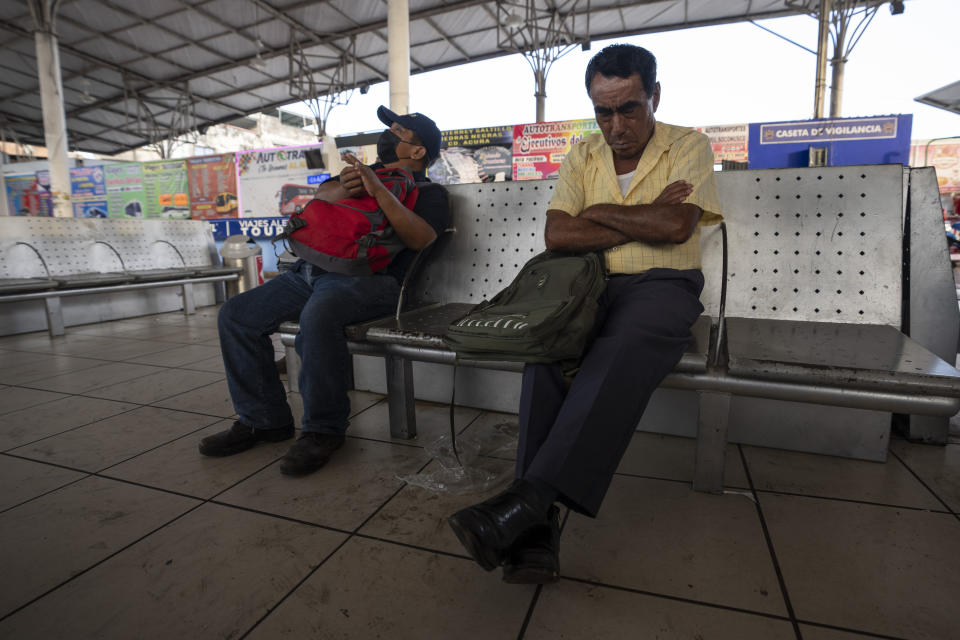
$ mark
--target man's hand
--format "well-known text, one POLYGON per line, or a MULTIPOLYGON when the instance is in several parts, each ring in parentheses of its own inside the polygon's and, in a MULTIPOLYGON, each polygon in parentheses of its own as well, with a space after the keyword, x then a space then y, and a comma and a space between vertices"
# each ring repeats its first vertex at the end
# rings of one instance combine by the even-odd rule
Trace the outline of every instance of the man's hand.
POLYGON ((653 202, 653 204, 682 204, 688 196, 692 193, 693 188, 691 184, 683 180, 678 180, 668 185, 653 202))
POLYGON ((346 173, 346 179, 350 181, 345 187, 352 197, 359 195, 369 194, 376 198, 378 193, 387 190, 374 170, 361 162, 351 153, 344 153, 342 158, 351 165, 340 172, 340 180, 343 181, 346 173))
POLYGON ((351 153, 345 153, 340 157, 349 164, 340 172, 340 184, 349 195, 349 197, 360 197, 374 193, 367 187, 367 183, 363 178, 360 168, 365 169, 373 175, 376 181, 376 177, 370 169, 364 165, 351 153))

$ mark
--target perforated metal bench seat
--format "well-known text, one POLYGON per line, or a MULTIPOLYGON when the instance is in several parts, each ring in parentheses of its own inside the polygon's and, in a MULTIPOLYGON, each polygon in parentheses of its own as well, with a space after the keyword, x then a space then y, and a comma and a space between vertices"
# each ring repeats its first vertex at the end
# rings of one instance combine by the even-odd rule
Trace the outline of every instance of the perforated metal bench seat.
MULTIPOLYGON (((443 331, 451 322, 467 313, 474 305, 470 303, 449 303, 432 305, 402 313, 398 318, 391 316, 364 323, 348 326, 345 332, 355 352, 371 353, 374 349, 360 347, 360 343, 385 346, 384 350, 417 360, 450 364, 455 360, 455 354, 447 348, 442 339, 443 331)), ((674 371, 680 372, 706 372, 711 322, 710 316, 700 316, 690 331, 694 338, 674 371)), ((520 371, 523 367, 522 363, 496 363, 468 360, 471 366, 520 371)), ((300 328, 295 323, 287 323, 281 330, 295 335, 300 328)))
POLYGON ((960 372, 894 327, 886 325, 865 325, 761 319, 727 318, 728 376, 747 378, 757 378, 802 384, 839 386, 852 389, 873 390, 922 396, 943 396, 960 398, 960 372))
POLYGON ((88 273, 59 276, 54 276, 54 280, 58 283, 59 288, 69 289, 78 288, 106 286, 126 283, 134 280, 133 276, 129 273, 117 272, 109 273, 88 273))
POLYGON ((7 278, 5 279, 0 279, 0 295, 14 293, 38 292, 55 288, 59 285, 55 280, 46 278, 7 278))

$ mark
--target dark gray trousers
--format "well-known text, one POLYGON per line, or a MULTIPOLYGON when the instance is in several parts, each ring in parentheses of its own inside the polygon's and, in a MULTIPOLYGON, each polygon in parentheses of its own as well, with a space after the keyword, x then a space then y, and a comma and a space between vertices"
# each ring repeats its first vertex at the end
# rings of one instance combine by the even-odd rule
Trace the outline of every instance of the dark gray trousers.
POLYGON ((691 327, 704 309, 698 299, 703 286, 703 274, 697 270, 653 269, 643 274, 612 276, 600 301, 595 336, 568 391, 559 365, 528 365, 524 370, 519 413, 520 429, 516 474, 518 478, 533 477, 555 488, 559 494, 558 500, 576 511, 595 517, 614 474, 653 391, 679 361, 689 344, 691 327))

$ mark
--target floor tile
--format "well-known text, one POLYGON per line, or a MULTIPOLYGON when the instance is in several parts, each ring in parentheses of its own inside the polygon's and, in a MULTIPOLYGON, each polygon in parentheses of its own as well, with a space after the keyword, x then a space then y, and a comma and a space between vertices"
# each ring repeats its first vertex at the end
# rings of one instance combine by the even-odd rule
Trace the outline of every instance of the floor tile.
POLYGON ((208 425, 216 419, 206 416, 154 407, 144 407, 139 409, 99 421, 13 450, 13 454, 44 462, 50 462, 88 471, 97 471, 113 465, 208 425))
POLYGON ((99 387, 86 391, 85 394, 95 397, 146 404, 150 404, 197 388, 224 379, 220 374, 208 372, 173 369, 161 369, 161 370, 127 381, 99 387))
POLYGON ((902 440, 893 440, 891 444, 891 451, 897 456, 942 500, 956 513, 960 513, 960 445, 952 444, 941 446, 908 443, 902 440))
POLYGON ((121 335, 127 332, 141 328, 150 322, 145 318, 132 318, 122 320, 82 325, 69 326, 68 331, 72 334, 76 335, 114 337, 132 337, 121 335))
POLYGON ((218 501, 345 530, 352 530, 358 527, 384 503, 403 484, 397 477, 417 471, 429 459, 419 447, 396 446, 367 440, 347 438, 347 442, 331 458, 325 467, 307 477, 289 477, 281 474, 276 463, 218 497, 218 501))
POLYGON ((166 639, 239 638, 343 541, 343 535, 313 527, 215 505, 204 505, 0 623, 0 638, 41 638, 166 639))
POLYGON ((110 361, 124 361, 135 360, 141 356, 160 353, 171 348, 169 343, 144 340, 128 340, 114 339, 108 348, 97 348, 79 355, 98 358, 110 361))
POLYGON ((884 463, 858 460, 756 447, 743 447, 755 489, 853 500, 926 509, 942 510, 943 506, 893 455, 884 463))
POLYGON ((34 407, 46 403, 65 397, 64 394, 41 390, 12 386, 0 388, 0 416, 30 407, 34 407))
POLYGON ((173 396, 154 402, 152 405, 224 417, 232 416, 235 412, 229 392, 226 380, 220 380, 211 384, 207 384, 173 396))
POLYGON ((41 332, 0 337, 0 348, 22 351, 31 351, 50 354, 75 355, 79 352, 88 351, 100 347, 106 348, 111 340, 105 337, 81 335, 68 333, 62 336, 52 337, 45 331, 41 332))
POLYGON ((53 466, 7 456, 0 456, 0 486, 4 487, 0 495, 0 511, 2 511, 84 477, 86 474, 53 466))
POLYGON ((873 635, 868 635, 847 631, 811 625, 799 624, 803 640, 868 640, 877 637, 873 635))
POLYGON ((225 369, 222 358, 219 354, 219 349, 217 349, 218 355, 195 362, 182 365, 180 365, 180 368, 192 370, 210 371, 213 372, 224 373, 225 369))
POLYGON ((393 640, 454 639, 516 639, 534 592, 531 586, 505 585, 496 572, 487 573, 470 561, 389 544, 354 538, 345 545, 248 636, 251 640, 282 638, 386 638, 393 640))
POLYGON ((750 639, 775 640, 795 640, 796 636, 789 620, 772 618, 592 585, 566 581, 543 588, 523 640, 534 640, 620 638, 740 640, 750 639))
POLYGON ((618 476, 613 481, 597 520, 571 513, 561 539, 561 575, 776 615, 786 615, 785 607, 754 503, 742 495, 713 495, 696 492, 685 483, 618 476))
MULTIPOLYGON (((502 469, 504 481, 489 491, 459 495, 443 492, 436 492, 408 484, 401 492, 394 497, 368 522, 358 531, 364 534, 422 547, 463 555, 467 553, 446 522, 449 516, 461 509, 481 501, 503 489, 512 478, 513 462, 494 459, 491 464, 502 469)), ((439 465, 435 460, 424 471, 429 472, 439 469, 439 465)))
MULTIPOLYGON (((349 431, 350 435, 379 440, 412 443, 422 446, 443 435, 450 433, 449 405, 418 401, 416 402, 417 438, 410 440, 390 438, 389 407, 387 401, 377 404, 351 418, 349 431)), ((480 415, 481 410, 457 406, 455 413, 455 426, 458 432, 468 425, 480 415)))
POLYGON ((201 455, 198 450, 200 439, 229 428, 233 420, 223 420, 103 471, 103 475, 120 478, 151 486, 205 498, 212 497, 280 458, 288 449, 293 440, 274 443, 263 443, 246 452, 226 457, 209 457, 201 455))
POLYGON ((4 365, 0 370, 0 383, 15 384, 26 384, 39 379, 51 377, 71 372, 90 368, 104 364, 102 360, 69 356, 64 356, 22 351, 6 351, 0 358, 4 365))
POLYGON ((162 368, 130 363, 117 362, 113 363, 102 363, 98 366, 34 381, 30 383, 31 387, 76 394, 83 394, 97 388, 119 383, 127 384, 141 377, 154 373, 166 371, 162 368))
POLYGON ((216 357, 221 357, 219 348, 200 345, 192 345, 172 346, 168 343, 155 343, 151 344, 161 344, 163 350, 128 359, 141 364, 170 367, 178 367, 216 357))
MULTIPOLYGON (((617 470, 621 473, 692 482, 694 473, 696 446, 696 439, 642 432, 635 432, 617 470)), ((724 468, 724 485, 729 487, 748 488, 749 486, 736 445, 729 444, 726 449, 726 456, 724 468)))
POLYGON ((952 515, 878 506, 763 493, 760 500, 790 598, 798 619, 862 631, 914 638, 960 638, 960 622, 955 609, 955 596, 960 590, 960 559, 954 551, 960 536, 960 522, 952 515))
POLYGON ((216 340, 219 344, 219 336, 217 327, 187 326, 182 327, 176 327, 175 330, 163 335, 157 335, 156 340, 184 344, 197 343, 205 343, 209 341, 216 340))
POLYGON ((0 415, 0 450, 5 450, 42 439, 46 437, 135 409, 137 405, 81 396, 63 396, 58 399, 35 406, 0 415))
MULTIPOLYGON (((4 579, 0 588, 0 612, 6 614, 103 559, 198 504, 195 500, 101 478, 89 477, 0 514, 0 563, 3 567, 4 579)), ((35 630, 29 637, 48 637, 35 630)), ((6 635, 0 630, 0 637, 19 637, 15 635, 6 635)))

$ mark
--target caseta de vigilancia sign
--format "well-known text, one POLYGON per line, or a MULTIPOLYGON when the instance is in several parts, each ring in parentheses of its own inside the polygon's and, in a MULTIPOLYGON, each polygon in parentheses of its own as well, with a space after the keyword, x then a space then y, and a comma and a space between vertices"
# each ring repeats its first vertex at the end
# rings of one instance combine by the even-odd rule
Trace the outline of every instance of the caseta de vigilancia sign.
POLYGON ((839 120, 824 120, 763 124, 760 128, 760 144, 775 144, 826 141, 859 140, 897 138, 897 116, 875 118, 850 118, 839 120))

